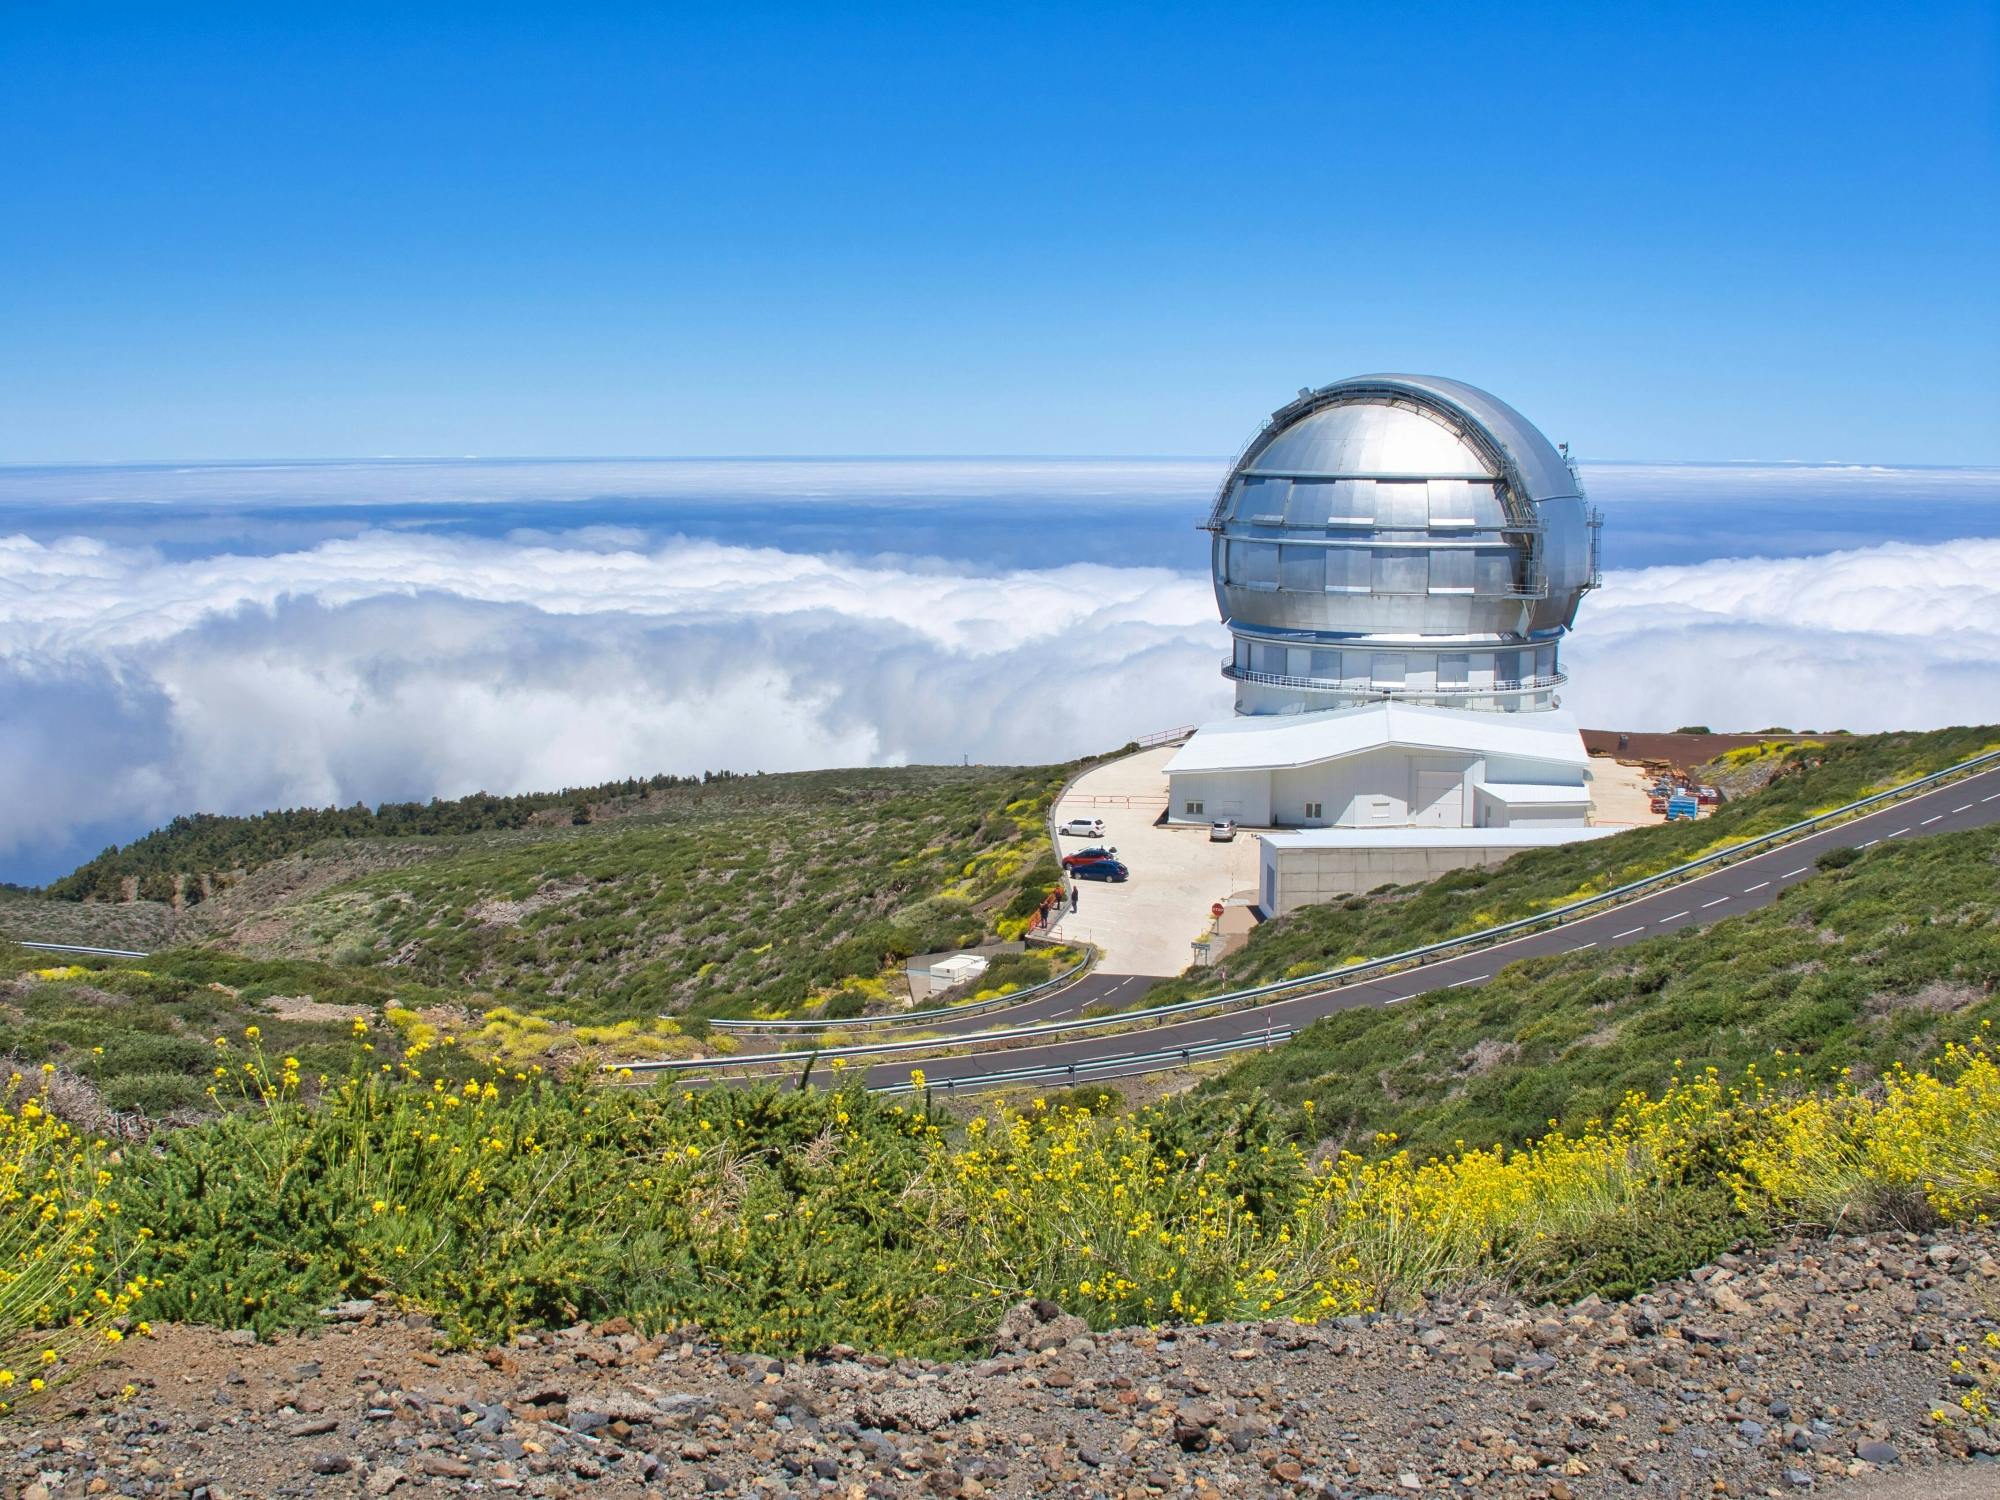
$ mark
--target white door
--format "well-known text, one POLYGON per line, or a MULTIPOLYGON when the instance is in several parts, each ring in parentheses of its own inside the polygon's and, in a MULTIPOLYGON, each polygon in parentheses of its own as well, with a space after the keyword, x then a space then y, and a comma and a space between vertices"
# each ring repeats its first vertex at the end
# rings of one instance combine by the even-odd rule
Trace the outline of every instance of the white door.
POLYGON ((1455 770, 1431 770, 1418 768, 1415 773, 1415 793, 1412 804, 1412 824, 1424 827, 1465 827, 1463 774, 1455 770))

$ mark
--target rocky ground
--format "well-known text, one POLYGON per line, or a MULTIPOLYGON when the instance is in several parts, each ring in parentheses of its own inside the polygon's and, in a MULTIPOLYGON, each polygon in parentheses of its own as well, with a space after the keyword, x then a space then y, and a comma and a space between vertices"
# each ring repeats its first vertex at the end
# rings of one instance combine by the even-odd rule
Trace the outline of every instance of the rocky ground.
POLYGON ((1935 1236, 1889 1234, 1796 1244, 1716 1264, 1631 1303, 1530 1307, 1505 1297, 1464 1297, 1403 1316, 1094 1335, 1050 1306, 1020 1305, 1006 1316, 992 1357, 959 1365, 883 1360, 836 1348, 810 1363, 740 1356, 688 1341, 646 1339, 618 1323, 531 1336, 483 1353, 442 1350, 429 1326, 356 1303, 335 1310, 324 1332, 258 1344, 248 1335, 178 1327, 128 1341, 120 1358, 68 1387, 58 1402, 0 1423, 0 1493, 25 1499, 110 1494, 220 1500, 267 1496, 584 1495, 1074 1496, 1227 1495, 1421 1496, 1790 1495, 1829 1487, 1853 1495, 2000 1494, 2000 1428, 1964 1408, 2000 1371, 1986 1336, 2000 1329, 2000 1230, 1935 1236))

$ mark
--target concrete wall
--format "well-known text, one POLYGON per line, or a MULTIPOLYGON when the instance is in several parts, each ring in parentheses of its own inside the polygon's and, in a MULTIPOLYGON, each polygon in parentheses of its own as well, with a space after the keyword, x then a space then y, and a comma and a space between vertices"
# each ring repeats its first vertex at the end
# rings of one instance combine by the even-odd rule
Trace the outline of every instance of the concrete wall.
POLYGON ((1477 798, 1477 819, 1474 826, 1486 828, 1531 827, 1578 827, 1589 826, 1591 806, 1582 803, 1545 805, 1517 804, 1510 805, 1482 791, 1477 798))
POLYGON ((1427 881, 1455 869, 1498 865, 1526 847, 1397 849, 1278 849, 1267 841, 1263 843, 1259 890, 1266 917, 1275 917, 1303 907, 1374 889, 1385 884, 1406 884, 1427 881))
POLYGON ((1502 805, 1474 793, 1479 781, 1564 786, 1584 786, 1582 767, 1444 750, 1415 751, 1386 747, 1304 766, 1280 769, 1173 773, 1170 777, 1169 822, 1204 823, 1228 816, 1249 827, 1509 826, 1510 822, 1584 823, 1585 809, 1516 810, 1511 819, 1502 805), (1202 804, 1200 813, 1186 810, 1190 801, 1202 804), (1308 808, 1317 803, 1319 815, 1308 817, 1308 808))
POLYGON ((1180 823, 1202 824, 1229 817, 1248 827, 1270 827, 1272 812, 1272 774, 1265 770, 1176 773, 1169 777, 1168 821, 1180 823), (1190 801, 1201 805, 1199 813, 1186 811, 1190 801))

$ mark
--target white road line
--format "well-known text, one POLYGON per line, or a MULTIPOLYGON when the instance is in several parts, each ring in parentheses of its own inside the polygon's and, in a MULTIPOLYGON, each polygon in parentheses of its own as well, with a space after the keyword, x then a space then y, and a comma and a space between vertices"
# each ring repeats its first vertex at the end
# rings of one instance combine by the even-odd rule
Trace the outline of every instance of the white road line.
POLYGON ((1800 867, 1797 869, 1787 872, 1779 878, 1788 879, 1807 873, 1810 867, 1800 867))
POLYGON ((1726 896, 1702 903, 1701 909, 1707 909, 1725 903, 1732 898, 1726 896))
POLYGON ((1865 849, 1879 843, 1880 839, 1872 839, 1855 847, 1858 849, 1865 849))
POLYGON ((2000 793, 1996 793, 1985 797, 1981 799, 1982 803, 1992 802, 1996 800, 2000 800, 2000 793))
POLYGON ((1897 829, 1884 837, 1891 838, 1908 833, 1911 830, 1907 827, 1897 829))
POLYGON ((1743 894, 1747 895, 1767 887, 1771 883, 1765 880, 1747 888, 1743 894))
POLYGON ((1617 941, 1644 931, 1645 929, 1643 923, 1641 926, 1633 928, 1612 936, 1611 941, 1617 941))
POLYGON ((1972 810, 1973 804, 1966 804, 1951 810, 1953 815, 1972 810))
POLYGON ((1689 915, 1688 911, 1683 910, 1662 919, 1662 925, 1669 922, 1685 917, 1689 915))
POLYGON ((1581 952, 1596 946, 1595 940, 1566 950, 1569 952, 1581 952))
POLYGON ((1481 975, 1460 980, 1446 986, 1446 988, 1454 988, 1477 983, 1490 976, 1481 975))
POLYGON ((1924 820, 1917 826, 1926 826, 1940 821, 1944 815, 1937 815, 1924 820))

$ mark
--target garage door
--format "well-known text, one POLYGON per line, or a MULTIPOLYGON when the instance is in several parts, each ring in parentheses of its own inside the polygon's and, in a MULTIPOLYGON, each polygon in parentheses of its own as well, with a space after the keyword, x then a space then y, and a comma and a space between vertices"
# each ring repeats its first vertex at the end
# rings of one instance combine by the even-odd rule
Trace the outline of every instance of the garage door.
POLYGON ((1416 826, 1435 827, 1464 827, 1464 789, 1462 773, 1454 770, 1433 770, 1417 769, 1412 821, 1416 826))

